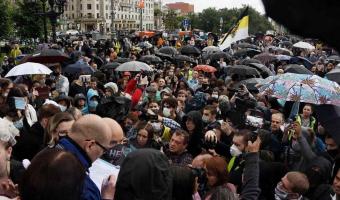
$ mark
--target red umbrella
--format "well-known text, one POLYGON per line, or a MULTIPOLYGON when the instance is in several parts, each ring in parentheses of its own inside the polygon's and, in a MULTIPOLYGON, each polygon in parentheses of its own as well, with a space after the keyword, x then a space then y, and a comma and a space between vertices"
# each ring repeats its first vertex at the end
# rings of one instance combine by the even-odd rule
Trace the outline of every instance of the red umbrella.
POLYGON ((216 68, 213 67, 209 65, 198 65, 192 69, 194 69, 194 70, 198 71, 202 71, 210 73, 216 72, 217 71, 216 68))

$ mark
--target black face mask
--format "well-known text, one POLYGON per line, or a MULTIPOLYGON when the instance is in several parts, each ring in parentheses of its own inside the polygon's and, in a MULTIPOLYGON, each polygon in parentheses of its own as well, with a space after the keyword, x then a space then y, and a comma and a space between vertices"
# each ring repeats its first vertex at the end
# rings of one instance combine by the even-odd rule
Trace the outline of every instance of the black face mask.
POLYGON ((203 89, 207 89, 209 86, 209 84, 202 84, 202 87, 203 89))
POLYGON ((339 153, 338 149, 334 149, 330 150, 327 150, 327 152, 334 160, 335 158, 339 153))
POLYGON ((54 77, 55 76, 59 76, 60 74, 60 72, 53 72, 54 77))

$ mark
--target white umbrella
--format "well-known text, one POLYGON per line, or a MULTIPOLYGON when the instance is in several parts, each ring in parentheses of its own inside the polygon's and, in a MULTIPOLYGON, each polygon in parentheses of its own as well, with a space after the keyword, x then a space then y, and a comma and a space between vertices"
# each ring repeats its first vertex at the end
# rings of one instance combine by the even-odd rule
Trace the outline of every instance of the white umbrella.
POLYGON ((306 42, 304 42, 300 41, 300 42, 294 44, 293 47, 304 49, 310 50, 314 50, 316 48, 314 46, 306 42))
POLYGON ((127 62, 122 64, 115 69, 115 71, 153 71, 153 70, 150 66, 145 63, 137 61, 129 61, 131 62, 127 62))
POLYGON ((18 76, 24 75, 39 74, 49 74, 52 72, 49 68, 44 65, 37 63, 29 62, 27 62, 16 66, 9 71, 6 75, 5 77, 18 76))

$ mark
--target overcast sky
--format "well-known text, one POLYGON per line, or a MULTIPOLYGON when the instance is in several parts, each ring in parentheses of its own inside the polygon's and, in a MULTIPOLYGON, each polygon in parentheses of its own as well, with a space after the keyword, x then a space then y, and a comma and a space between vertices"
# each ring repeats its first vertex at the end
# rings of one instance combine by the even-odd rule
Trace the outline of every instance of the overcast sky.
POLYGON ((227 7, 228 8, 232 8, 236 7, 238 8, 243 6, 244 5, 249 5, 251 6, 261 13, 264 14, 264 10, 263 5, 261 0, 162 0, 162 4, 177 2, 186 2, 194 5, 195 12, 200 12, 204 9, 211 7, 214 7, 218 9, 227 7))

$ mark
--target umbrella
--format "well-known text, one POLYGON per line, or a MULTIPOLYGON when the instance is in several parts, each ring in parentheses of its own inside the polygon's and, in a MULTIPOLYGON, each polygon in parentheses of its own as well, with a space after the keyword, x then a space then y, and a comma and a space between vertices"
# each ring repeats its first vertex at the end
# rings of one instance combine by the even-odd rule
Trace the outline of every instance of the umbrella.
POLYGON ((288 41, 289 39, 287 37, 283 36, 278 36, 274 39, 277 39, 281 41, 288 42, 290 41, 288 41))
POLYGON ((69 57, 69 56, 62 52, 62 51, 54 49, 45 49, 38 53, 34 54, 30 57, 27 60, 27 62, 47 63, 54 63, 63 62, 70 58, 69 57))
POLYGON ((260 94, 271 96, 288 101, 297 101, 314 104, 320 105, 321 104, 325 104, 340 105, 340 87, 337 83, 320 77, 316 75, 297 74, 291 73, 286 73, 281 75, 273 76, 267 78, 260 84, 263 85, 259 88, 260 94))
POLYGON ((243 49, 236 51, 233 55, 233 56, 238 57, 245 57, 247 56, 252 57, 256 55, 261 53, 261 51, 256 49, 252 49, 246 48, 247 49, 243 49))
POLYGON ((311 69, 311 68, 314 64, 306 58, 299 56, 295 57, 292 57, 290 60, 290 64, 295 64, 304 65, 306 68, 311 69))
POLYGON ((235 65, 233 66, 228 66, 225 68, 224 68, 226 73, 229 75, 233 74, 237 74, 243 76, 255 76, 259 77, 260 75, 260 73, 254 68, 244 65, 235 65))
POLYGON ((303 42, 301 41, 296 43, 292 46, 294 47, 308 50, 314 50, 315 48, 314 46, 306 42, 303 42))
POLYGON ((49 68, 44 65, 37 63, 29 62, 27 62, 16 66, 9 71, 5 76, 6 77, 19 76, 23 75, 40 74, 49 74, 52 72, 49 68))
POLYGON ((258 49, 258 46, 248 43, 238 43, 240 44, 236 44, 235 46, 241 48, 245 48, 258 49))
POLYGON ((187 56, 183 55, 177 55, 174 57, 174 61, 179 62, 185 62, 183 61, 187 62, 196 63, 193 59, 187 56))
POLYGON ((194 70, 198 71, 202 71, 210 73, 213 73, 217 71, 216 68, 213 67, 209 65, 198 65, 192 69, 194 69, 194 70))
POLYGON ((285 72, 293 73, 298 74, 307 74, 312 75, 313 73, 303 66, 295 64, 289 64, 291 65, 286 65, 284 69, 285 72))
POLYGON ((267 64, 271 62, 276 60, 276 56, 274 54, 268 53, 263 53, 259 54, 255 56, 254 55, 254 59, 256 59, 260 61, 262 62, 260 63, 267 64))
POLYGON ((74 75, 72 74, 92 74, 94 71, 92 67, 87 64, 82 62, 77 62, 73 64, 71 64, 65 67, 63 71, 64 71, 64 73, 70 74, 74 75))
POLYGON ((284 55, 276 55, 276 59, 279 61, 290 61, 291 57, 292 56, 284 55))
POLYGON ((142 62, 136 61, 132 61, 124 63, 117 67, 115 71, 152 71, 153 69, 147 64, 142 62))
POLYGON ((216 46, 210 46, 203 48, 202 52, 207 53, 205 54, 210 54, 218 52, 221 52, 220 48, 216 46))
POLYGON ((124 63, 132 61, 130 58, 122 58, 120 57, 116 59, 115 58, 114 62, 121 63, 121 64, 124 63))
POLYGON ((116 62, 111 62, 109 63, 108 63, 101 67, 101 70, 108 70, 115 69, 121 64, 116 62))
POLYGON ((330 56, 326 59, 329 61, 331 61, 340 62, 340 56, 336 55, 331 55, 333 56, 330 56))
POLYGON ((318 105, 320 106, 316 106, 316 114, 320 123, 325 129, 332 137, 335 141, 337 145, 340 145, 340 131, 339 127, 340 115, 340 108, 339 106, 327 105, 318 105))
POLYGON ((195 46, 189 45, 185 45, 187 46, 183 46, 180 51, 181 54, 186 55, 193 55, 197 56, 201 54, 201 51, 197 48, 195 46))
POLYGON ((254 59, 243 59, 245 60, 241 60, 240 64, 243 65, 247 65, 251 63, 257 63, 261 64, 262 63, 258 60, 254 59))
POLYGON ((265 65, 257 63, 250 63, 247 65, 256 69, 260 72, 260 74, 263 78, 267 78, 268 76, 272 76, 273 74, 271 70, 270 72, 270 68, 269 70, 265 65))
POLYGON ((139 60, 139 61, 144 62, 148 64, 152 64, 150 63, 155 64, 163 62, 161 61, 163 60, 158 57, 154 55, 145 55, 147 56, 142 56, 139 60))
POLYGON ((166 46, 159 49, 160 54, 161 53, 170 55, 174 55, 178 54, 177 48, 176 50, 174 47, 166 46))
POLYGON ((293 45, 292 42, 288 41, 282 41, 278 44, 281 46, 287 47, 291 47, 293 45))
POLYGON ((142 42, 138 44, 139 47, 149 49, 153 47, 153 45, 146 41, 147 42, 142 42))
POLYGON ((332 81, 334 81, 338 83, 340 83, 340 68, 336 68, 332 70, 325 75, 327 78, 328 79, 332 81))
POLYGON ((246 86, 248 90, 253 91, 258 91, 258 88, 255 86, 260 83, 265 79, 259 78, 251 78, 249 79, 243 80, 237 83, 234 87, 235 89, 239 88, 239 86, 243 84, 244 85, 246 86))
POLYGON ((283 54, 288 56, 292 56, 293 54, 293 52, 285 48, 280 48, 278 47, 274 49, 277 53, 283 54))
POLYGON ((207 57, 212 61, 217 60, 221 60, 219 59, 223 58, 227 60, 229 61, 233 58, 230 56, 231 55, 225 52, 218 52, 216 53, 211 54, 207 57))
POLYGON ((162 59, 170 60, 170 62, 173 58, 172 55, 162 53, 158 52, 157 52, 154 54, 162 59))

